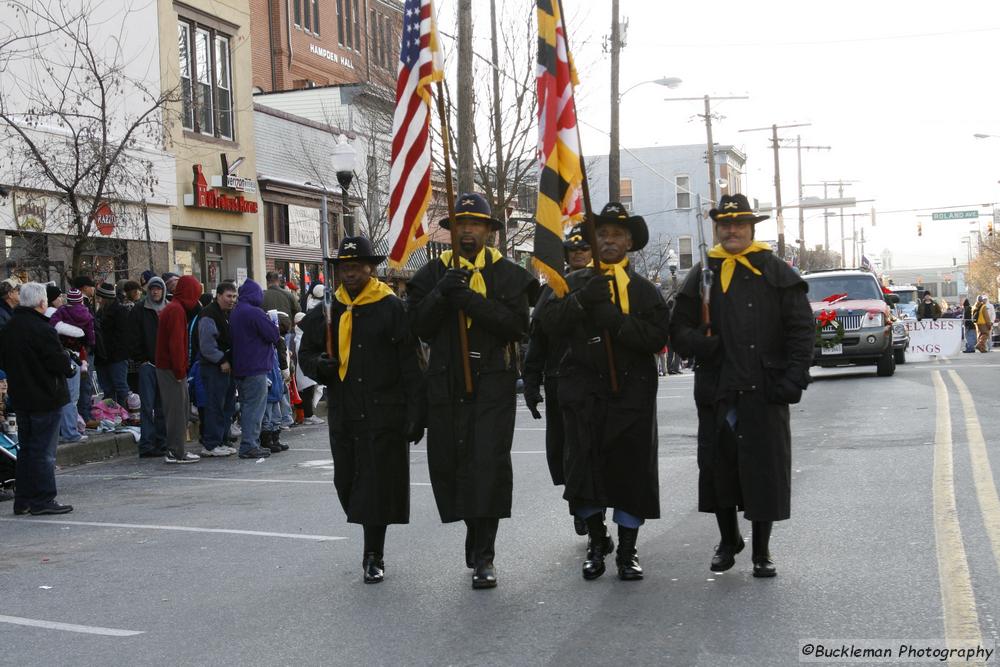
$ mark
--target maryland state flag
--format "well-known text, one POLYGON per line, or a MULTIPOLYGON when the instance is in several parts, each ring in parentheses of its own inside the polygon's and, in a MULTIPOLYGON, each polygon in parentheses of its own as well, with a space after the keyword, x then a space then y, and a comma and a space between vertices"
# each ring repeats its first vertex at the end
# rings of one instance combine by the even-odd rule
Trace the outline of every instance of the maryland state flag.
POLYGON ((582 172, 573 87, 578 81, 567 46, 564 22, 560 12, 559 0, 537 0, 537 20, 539 29, 537 78, 539 179, 534 242, 533 264, 546 276, 548 283, 558 296, 563 296, 568 290, 563 274, 564 256, 562 241, 564 228, 582 217, 581 202, 582 172))

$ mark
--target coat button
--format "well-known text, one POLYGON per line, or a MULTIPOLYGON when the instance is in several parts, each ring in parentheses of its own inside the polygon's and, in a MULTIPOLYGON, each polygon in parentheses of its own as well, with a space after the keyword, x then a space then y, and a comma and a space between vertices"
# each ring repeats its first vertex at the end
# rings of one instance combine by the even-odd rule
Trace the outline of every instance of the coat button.
POLYGON ((357 378, 357 382, 360 383, 362 382, 362 378, 357 378))
POLYGON ((756 385, 751 385, 751 388, 752 390, 756 390, 757 389, 756 385))
POLYGON ((746 305, 748 305, 748 309, 749 308, 753 306, 752 302, 750 302, 746 305))
POLYGON ((755 344, 750 344, 750 349, 755 349, 755 344))

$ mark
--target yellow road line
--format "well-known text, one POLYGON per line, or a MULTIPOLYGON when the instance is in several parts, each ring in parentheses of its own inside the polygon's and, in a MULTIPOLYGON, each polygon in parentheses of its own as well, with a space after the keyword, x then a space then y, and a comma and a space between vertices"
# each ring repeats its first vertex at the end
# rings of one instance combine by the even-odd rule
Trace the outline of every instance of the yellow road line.
POLYGON ((957 388, 962 402, 966 423, 966 431, 969 444, 969 450, 976 492, 986 530, 990 540, 998 570, 1000 574, 1000 497, 995 483, 983 433, 971 393, 964 382, 954 370, 948 370, 949 375, 957 388))
POLYGON ((932 375, 936 399, 936 422, 933 473, 933 507, 936 549, 941 590, 945 635, 950 646, 981 644, 981 634, 965 549, 958 517, 954 488, 950 407, 947 390, 940 372, 935 370, 932 375))

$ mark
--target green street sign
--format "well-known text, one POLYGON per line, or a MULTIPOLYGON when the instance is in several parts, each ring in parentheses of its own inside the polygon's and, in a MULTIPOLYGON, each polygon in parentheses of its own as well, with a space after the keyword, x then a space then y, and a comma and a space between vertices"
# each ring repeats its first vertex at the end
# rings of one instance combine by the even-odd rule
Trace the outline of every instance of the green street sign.
POLYGON ((932 213, 932 220, 938 221, 943 220, 970 219, 974 219, 979 217, 978 211, 974 210, 969 210, 965 211, 954 211, 936 212, 932 213))

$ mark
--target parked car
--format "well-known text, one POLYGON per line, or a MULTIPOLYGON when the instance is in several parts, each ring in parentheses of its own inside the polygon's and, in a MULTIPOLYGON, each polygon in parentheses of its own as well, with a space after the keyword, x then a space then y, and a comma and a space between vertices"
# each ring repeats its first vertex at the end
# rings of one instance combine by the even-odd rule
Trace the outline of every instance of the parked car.
POLYGON ((899 297, 899 301, 895 307, 901 319, 916 319, 916 310, 919 299, 918 288, 911 285, 891 285, 888 289, 899 297))
POLYGON ((885 294, 874 274, 864 271, 839 269, 809 273, 803 276, 809 288, 808 295, 818 326, 826 320, 817 338, 813 363, 822 367, 875 364, 877 376, 891 376, 895 373, 896 359, 893 346, 893 315, 889 304, 899 304, 899 297, 894 293, 885 294))

